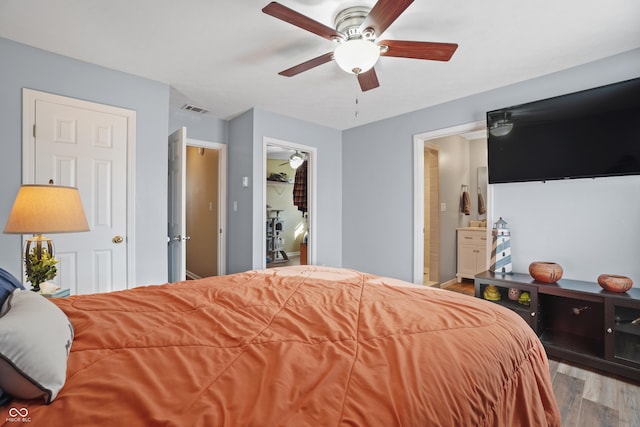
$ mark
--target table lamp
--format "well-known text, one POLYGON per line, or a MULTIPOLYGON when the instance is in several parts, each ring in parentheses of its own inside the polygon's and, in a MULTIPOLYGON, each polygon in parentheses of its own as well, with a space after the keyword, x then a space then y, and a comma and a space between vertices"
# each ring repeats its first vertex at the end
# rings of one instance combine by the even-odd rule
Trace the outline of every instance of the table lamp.
MULTIPOLYGON (((54 260, 51 265, 55 264, 52 240, 42 234, 90 231, 80 197, 78 189, 74 187, 51 185, 21 185, 4 229, 4 233, 13 234, 33 234, 33 237, 26 240, 24 252, 25 262, 25 270, 28 278, 32 277, 34 261, 40 262, 44 258, 54 260)), ((35 279, 32 283, 33 291, 39 291, 39 286, 45 279, 41 280, 35 279)), ((52 275, 45 280, 50 280, 55 277, 55 266, 52 275)))

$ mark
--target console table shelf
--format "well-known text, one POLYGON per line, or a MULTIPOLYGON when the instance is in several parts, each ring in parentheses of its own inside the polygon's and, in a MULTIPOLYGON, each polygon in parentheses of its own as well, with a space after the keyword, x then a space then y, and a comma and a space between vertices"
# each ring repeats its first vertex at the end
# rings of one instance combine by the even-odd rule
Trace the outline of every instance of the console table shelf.
POLYGON ((625 293, 614 293, 603 290, 597 283, 564 279, 552 284, 537 282, 530 275, 518 273, 508 274, 495 274, 489 271, 475 275, 475 296, 482 299, 488 286, 495 286, 501 298, 494 302, 519 314, 532 328, 538 335, 548 355, 594 368, 640 382, 640 288, 633 288, 625 293), (508 298, 509 290, 514 288, 521 292, 528 292, 530 296, 530 305, 524 305, 508 298))

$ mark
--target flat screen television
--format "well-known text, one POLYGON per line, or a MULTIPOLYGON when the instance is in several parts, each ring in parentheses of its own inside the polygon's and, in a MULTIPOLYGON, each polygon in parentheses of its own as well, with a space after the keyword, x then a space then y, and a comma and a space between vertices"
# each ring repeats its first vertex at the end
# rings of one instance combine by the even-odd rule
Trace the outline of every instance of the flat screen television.
POLYGON ((513 106, 487 112, 488 146, 488 166, 489 184, 501 183, 615 176, 640 174, 640 78, 520 105, 513 106))

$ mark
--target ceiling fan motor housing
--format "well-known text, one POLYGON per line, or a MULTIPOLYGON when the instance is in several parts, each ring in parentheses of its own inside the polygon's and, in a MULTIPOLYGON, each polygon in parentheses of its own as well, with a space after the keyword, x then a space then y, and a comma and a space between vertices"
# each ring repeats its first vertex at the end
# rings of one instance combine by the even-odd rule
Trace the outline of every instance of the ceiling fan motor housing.
POLYGON ((334 25, 337 31, 346 35, 347 39, 364 38, 369 39, 373 39, 375 35, 372 30, 361 33, 359 29, 360 26, 370 12, 371 8, 364 6, 355 6, 344 9, 337 14, 334 21, 334 25))

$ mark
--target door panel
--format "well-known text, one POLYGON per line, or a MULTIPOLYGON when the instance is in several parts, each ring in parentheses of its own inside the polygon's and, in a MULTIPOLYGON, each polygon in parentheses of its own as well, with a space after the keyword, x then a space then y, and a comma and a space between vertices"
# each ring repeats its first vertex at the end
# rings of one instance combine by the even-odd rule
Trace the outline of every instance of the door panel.
POLYGON ((95 108, 71 106, 59 103, 35 99, 35 118, 34 183, 43 184, 52 181, 57 185, 75 186, 79 190, 90 228, 90 232, 52 235, 56 257, 60 260, 56 282, 63 288, 70 288, 72 294, 103 292, 127 288, 127 176, 128 120, 126 116, 99 111, 99 106, 95 108), (124 236, 122 243, 114 243, 113 236, 124 236))
POLYGON ((186 212, 185 191, 186 181, 185 177, 186 163, 186 128, 182 127, 169 136, 168 149, 168 263, 169 267, 168 276, 169 282, 181 281, 186 279, 186 225, 186 212))

